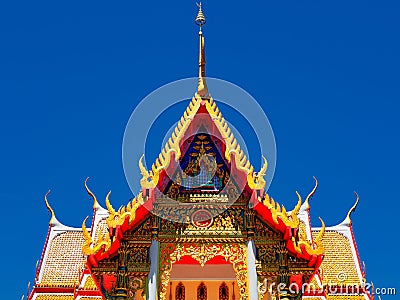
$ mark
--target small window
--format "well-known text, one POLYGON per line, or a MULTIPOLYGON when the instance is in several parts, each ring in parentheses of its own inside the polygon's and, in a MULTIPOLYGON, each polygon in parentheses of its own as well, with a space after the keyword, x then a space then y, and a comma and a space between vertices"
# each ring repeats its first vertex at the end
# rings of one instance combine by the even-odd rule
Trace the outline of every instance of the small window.
POLYGON ((201 282, 197 289, 197 300, 207 300, 207 289, 206 285, 202 282, 201 282))
POLYGON ((178 300, 185 300, 185 289, 184 285, 180 282, 179 283, 176 287, 175 294, 175 299, 178 300))
POLYGON ((224 281, 220 286, 219 289, 219 300, 229 300, 229 289, 227 285, 226 285, 224 281))

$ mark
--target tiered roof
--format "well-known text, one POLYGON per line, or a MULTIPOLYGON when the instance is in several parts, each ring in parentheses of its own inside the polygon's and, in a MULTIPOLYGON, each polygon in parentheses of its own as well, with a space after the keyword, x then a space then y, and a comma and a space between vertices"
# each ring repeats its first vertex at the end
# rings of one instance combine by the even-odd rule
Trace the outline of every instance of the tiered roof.
MULTIPOLYGON (((360 259, 356 244, 352 226, 351 214, 355 209, 359 201, 358 195, 356 193, 356 201, 349 211, 344 221, 337 225, 331 226, 325 228, 325 233, 322 239, 322 244, 324 248, 324 258, 321 264, 319 271, 314 277, 311 282, 311 289, 305 294, 308 296, 303 299, 347 299, 351 300, 364 299, 371 299, 372 297, 369 292, 365 289, 366 279, 365 271, 361 266, 360 259), (322 295, 318 298, 315 298, 316 295, 322 295)), ((301 222, 305 224, 303 231, 309 232, 309 227, 314 240, 321 228, 315 227, 311 228, 310 223, 310 209, 309 204, 302 206, 301 222)), ((317 186, 315 185, 314 193, 317 186)))
MULTIPOLYGON (((98 287, 85 266, 86 258, 82 253, 82 248, 85 240, 82 229, 65 226, 57 220, 50 206, 48 207, 52 214, 48 235, 41 262, 38 268, 37 278, 29 299, 101 299, 98 287)), ((361 266, 353 231, 350 216, 355 207, 354 205, 343 222, 334 226, 326 227, 322 240, 322 245, 324 249, 324 257, 318 271, 311 282, 317 287, 317 291, 309 291, 305 294, 304 299, 355 299, 370 299, 370 295, 361 289, 362 295, 351 291, 347 293, 343 290, 335 290, 337 294, 330 294, 326 292, 326 286, 339 285, 351 285, 361 287, 365 281, 365 274, 361 266)), ((92 226, 90 232, 94 241, 98 241, 100 236, 105 234, 108 230, 107 217, 118 212, 106 210, 100 206, 95 197, 84 182, 88 192, 94 198, 94 212, 92 226)), ((310 244, 312 245, 320 233, 322 228, 311 227, 309 220, 309 199, 313 196, 318 182, 299 209, 295 208, 298 223, 299 235, 306 234, 311 230, 311 237, 310 244)), ((278 225, 281 221, 281 217, 277 217, 278 225)), ((260 207, 265 207, 260 201, 260 207)), ((274 218, 271 212, 272 223, 274 218)), ((288 215, 294 214, 292 210, 288 215)), ((265 210, 261 216, 266 214, 265 210)), ((45 200, 48 205, 46 196, 45 200)))
MULTIPOLYGON (((86 269, 86 256, 81 252, 85 241, 83 233, 81 228, 76 228, 63 225, 55 216, 54 212, 48 202, 48 192, 45 196, 45 202, 47 207, 51 214, 48 233, 40 262, 37 268, 35 283, 28 299, 34 300, 49 299, 54 300, 61 299, 80 299, 84 296, 88 299, 102 299, 92 278, 86 269)), ((93 228, 100 228, 101 218, 107 211, 102 208, 95 202, 94 207, 93 228)))

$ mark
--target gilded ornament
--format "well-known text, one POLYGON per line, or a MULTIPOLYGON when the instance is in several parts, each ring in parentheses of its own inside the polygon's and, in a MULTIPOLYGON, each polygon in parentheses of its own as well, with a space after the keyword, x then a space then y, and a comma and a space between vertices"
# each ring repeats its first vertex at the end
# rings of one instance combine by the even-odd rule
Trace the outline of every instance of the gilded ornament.
POLYGON ((93 193, 89 188, 87 184, 87 183, 89 179, 89 178, 88 176, 84 182, 84 185, 86 190, 89 195, 93 200, 94 201, 93 206, 93 208, 97 208, 96 207, 98 203, 97 204, 97 199, 95 195, 93 193))
POLYGON ((114 228, 117 226, 122 225, 127 217, 129 218, 129 223, 130 225, 135 218, 137 209, 142 203, 143 205, 143 199, 142 192, 125 206, 122 207, 117 211, 113 208, 110 202, 109 197, 111 193, 111 191, 107 194, 106 199, 106 206, 109 213, 109 215, 107 218, 107 223, 110 228, 114 228))
POLYGON ((221 256, 233 265, 240 294, 242 299, 247 300, 248 298, 248 293, 247 246, 243 244, 212 244, 208 245, 202 244, 167 244, 162 246, 161 252, 162 254, 160 281, 161 281, 159 300, 165 300, 170 279, 170 275, 173 264, 185 256, 189 256, 198 261, 201 266, 204 266, 208 261, 217 256, 221 256))
MULTIPOLYGON (((226 146, 225 154, 224 155, 226 160, 229 162, 231 161, 231 153, 233 153, 235 157, 236 167, 239 170, 243 171, 246 175, 253 174, 254 169, 251 165, 243 151, 241 150, 240 146, 237 141, 230 129, 228 124, 223 117, 216 104, 212 97, 209 100, 205 102, 206 108, 208 112, 212 118, 217 128, 221 134, 226 146)), ((260 181, 261 186, 263 181, 260 181)))
POLYGON ((231 216, 227 215, 219 215, 213 219, 209 226, 199 226, 194 223, 192 218, 192 223, 188 224, 184 231, 183 230, 183 235, 188 236, 210 235, 217 236, 237 236, 241 235, 241 231, 236 229, 234 224, 234 220, 231 216))
POLYGON ((263 165, 258 173, 254 172, 249 172, 247 176, 247 180, 248 184, 251 189, 255 189, 259 190, 264 188, 266 184, 265 177, 264 179, 265 176, 268 164, 266 158, 263 156, 262 155, 263 161, 263 165))
MULTIPOLYGON (((277 224, 278 224, 278 218, 281 219, 284 224, 292 228, 298 228, 299 224, 298 213, 299 213, 302 202, 301 196, 300 196, 298 192, 296 192, 297 198, 298 196, 298 201, 294 209, 289 213, 287 212, 285 207, 283 205, 281 206, 276 202, 267 194, 265 196, 263 203, 270 211, 271 212, 273 221, 277 224)), ((260 196, 258 200, 261 200, 260 196)))
POLYGON ((48 191, 45 195, 44 198, 45 204, 48 210, 51 214, 51 220, 50 218, 49 224, 53 224, 53 223, 55 220, 55 215, 54 211, 49 204, 47 197, 50 193, 51 192, 49 189, 48 191))
POLYGON ((148 172, 145 167, 144 168, 143 161, 144 156, 143 154, 139 160, 139 167, 142 177, 140 181, 141 187, 147 189, 155 188, 158 182, 159 178, 159 173, 160 169, 148 172))
POLYGON ((86 222, 88 218, 89 217, 86 217, 82 224, 82 230, 84 238, 84 243, 82 247, 82 252, 84 255, 88 255, 95 254, 101 250, 104 246, 104 251, 108 251, 111 246, 111 239, 109 234, 107 231, 103 236, 99 236, 98 240, 94 242, 91 236, 86 227, 86 222))
POLYGON ((322 225, 320 230, 317 236, 312 243, 303 236, 301 240, 299 240, 296 244, 296 242, 293 236, 292 239, 294 245, 297 252, 301 253, 301 246, 304 245, 305 249, 308 254, 314 255, 320 255, 324 253, 324 247, 322 243, 323 238, 325 231, 325 224, 322 219, 322 218, 318 217, 322 225))

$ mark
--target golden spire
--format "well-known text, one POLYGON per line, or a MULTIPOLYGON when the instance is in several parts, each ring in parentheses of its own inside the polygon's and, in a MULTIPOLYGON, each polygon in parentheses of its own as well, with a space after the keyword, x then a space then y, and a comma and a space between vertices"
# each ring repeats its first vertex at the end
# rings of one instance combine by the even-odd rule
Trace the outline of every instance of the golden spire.
POLYGON ((202 32, 202 26, 204 26, 206 22, 202 9, 202 6, 201 1, 200 3, 196 3, 199 9, 195 22, 199 27, 199 65, 198 84, 198 88, 197 92, 200 97, 204 98, 208 97, 208 90, 206 82, 205 70, 205 66, 206 62, 205 61, 204 42, 204 38, 202 32))

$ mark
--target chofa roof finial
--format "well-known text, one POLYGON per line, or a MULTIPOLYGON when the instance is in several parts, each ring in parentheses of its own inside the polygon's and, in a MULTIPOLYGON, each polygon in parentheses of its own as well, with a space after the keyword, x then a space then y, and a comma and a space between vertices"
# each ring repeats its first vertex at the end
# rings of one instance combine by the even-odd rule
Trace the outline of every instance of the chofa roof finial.
POLYGON ((87 183, 89 179, 89 178, 88 176, 84 182, 84 185, 86 190, 88 194, 93 200, 94 204, 93 202, 93 207, 95 210, 98 205, 97 199, 95 195, 93 193, 89 188, 87 184, 87 183))
POLYGON ((356 191, 355 193, 354 191, 355 197, 356 195, 356 200, 354 204, 350 209, 347 214, 345 221, 347 224, 351 225, 352 223, 351 218, 351 214, 355 211, 357 206, 359 202, 359 196, 356 191))
POLYGON ((318 181, 316 177, 314 175, 313 178, 315 182, 315 184, 313 188, 309 194, 307 196, 304 202, 301 207, 301 211, 307 211, 311 208, 310 207, 309 201, 311 200, 315 193, 318 187, 318 181))
POLYGON ((49 191, 45 194, 44 199, 46 206, 48 210, 51 214, 51 220, 50 218, 49 224, 51 224, 52 225, 55 220, 55 215, 54 211, 49 204, 47 197, 50 193, 52 191, 48 190, 49 191))

